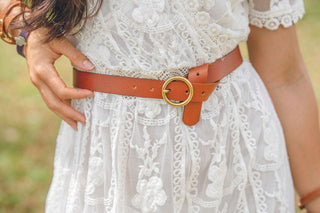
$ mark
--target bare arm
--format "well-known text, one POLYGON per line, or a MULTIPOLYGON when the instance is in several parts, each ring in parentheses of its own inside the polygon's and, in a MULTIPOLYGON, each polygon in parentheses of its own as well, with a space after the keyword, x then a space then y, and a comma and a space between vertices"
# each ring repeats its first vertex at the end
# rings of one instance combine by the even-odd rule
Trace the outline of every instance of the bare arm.
MULTIPOLYGON (((248 47, 250 59, 253 65, 256 69, 264 82, 270 94, 283 127, 285 135, 291 169, 296 189, 301 197, 320 186, 320 137, 317 106, 310 79, 299 49, 296 33, 295 26, 287 28, 281 28, 275 31, 272 31, 251 26, 251 32, 248 42, 248 47)), ((307 205, 308 212, 319 212, 320 206, 320 197, 307 205)))

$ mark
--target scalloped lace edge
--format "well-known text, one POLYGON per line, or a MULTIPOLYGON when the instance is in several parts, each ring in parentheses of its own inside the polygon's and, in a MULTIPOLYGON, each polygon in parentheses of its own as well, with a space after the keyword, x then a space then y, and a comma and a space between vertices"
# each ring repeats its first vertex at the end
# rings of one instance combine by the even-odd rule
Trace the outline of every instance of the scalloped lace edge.
POLYGON ((291 10, 291 11, 284 13, 280 13, 283 11, 278 11, 274 13, 270 14, 270 13, 255 11, 251 11, 249 16, 249 20, 250 24, 261 28, 265 27, 266 28, 270 30, 274 30, 278 29, 280 25, 281 25, 287 28, 298 22, 304 16, 305 12, 305 8, 302 6, 303 7, 298 7, 291 10))

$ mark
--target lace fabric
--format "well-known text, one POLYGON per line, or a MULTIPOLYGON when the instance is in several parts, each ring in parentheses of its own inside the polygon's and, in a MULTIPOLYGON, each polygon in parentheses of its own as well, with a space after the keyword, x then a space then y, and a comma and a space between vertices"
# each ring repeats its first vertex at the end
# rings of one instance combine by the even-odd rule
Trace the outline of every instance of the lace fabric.
MULTIPOLYGON (((271 30, 278 28, 281 24, 286 27, 290 26, 303 16, 304 9, 302 0, 272 0, 262 1, 252 0, 248 2, 244 0, 139 0, 132 1, 121 0, 109 0, 103 2, 103 7, 96 17, 89 20, 81 32, 72 38, 74 44, 92 60, 96 66, 96 72, 145 78, 164 79, 177 74, 181 75, 186 74, 188 68, 198 66, 204 63, 212 62, 234 49, 241 41, 245 41, 250 31, 248 23, 260 27, 265 27, 271 30), (184 71, 176 74, 177 70, 184 71)), ((93 11, 96 0, 91 0, 93 11)))
POLYGON ((291 26, 293 23, 297 23, 298 20, 302 18, 302 17, 305 12, 303 4, 303 1, 297 0, 291 1, 287 0, 287 1, 276 0, 272 1, 268 4, 266 4, 261 1, 250 0, 250 10, 249 14, 250 24, 260 27, 264 27, 269 29, 274 30, 278 29, 280 25, 287 27, 291 26))
MULTIPOLYGON (((63 122, 58 136, 54 166, 54 175, 46 204, 46 212, 86 213, 187 212, 197 213, 272 212, 288 213, 294 212, 294 192, 282 129, 270 98, 261 80, 249 62, 245 61, 241 66, 224 78, 208 100, 203 103, 200 122, 191 128, 183 124, 182 117, 183 109, 169 106, 162 100, 123 96, 96 92, 94 97, 71 102, 75 109, 85 114, 87 121, 86 125, 79 124, 79 130, 75 131, 63 122)), ((205 63, 211 62, 231 51, 241 41, 246 40, 249 32, 249 22, 257 26, 275 29, 281 24, 287 27, 296 22, 304 13, 303 2, 299 0, 268 0, 264 1, 226 0, 105 0, 101 9, 97 15, 89 20, 79 34, 72 38, 74 44, 96 64, 95 72, 144 78, 163 79, 176 75, 185 75, 189 68, 205 63), (274 20, 278 20, 277 24, 271 24, 274 20)))

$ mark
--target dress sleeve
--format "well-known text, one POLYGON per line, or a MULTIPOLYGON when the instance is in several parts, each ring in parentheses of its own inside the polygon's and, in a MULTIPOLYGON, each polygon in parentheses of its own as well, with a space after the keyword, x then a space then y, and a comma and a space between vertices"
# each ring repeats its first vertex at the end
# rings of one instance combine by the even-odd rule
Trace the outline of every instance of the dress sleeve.
POLYGON ((300 19, 302 18, 305 12, 303 0, 249 0, 249 18, 250 24, 261 28, 264 27, 268 29, 273 30, 278 29, 281 24, 285 27, 290 27, 300 19))

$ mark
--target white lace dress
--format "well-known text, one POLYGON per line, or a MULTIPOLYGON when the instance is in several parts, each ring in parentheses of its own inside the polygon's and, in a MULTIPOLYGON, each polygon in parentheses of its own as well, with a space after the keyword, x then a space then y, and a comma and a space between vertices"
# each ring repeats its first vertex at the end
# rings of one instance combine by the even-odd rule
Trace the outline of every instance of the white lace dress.
MULTIPOLYGON (((131 97, 96 92, 94 98, 73 101, 74 107, 85 114, 87 121, 86 125, 79 124, 79 130, 75 131, 63 122, 58 136, 54 167, 54 175, 46 204, 46 213, 135 213, 139 212, 184 213, 274 213, 294 213, 294 192, 282 129, 270 98, 261 80, 249 62, 245 61, 242 65, 226 77, 203 105, 200 122, 194 126, 186 126, 182 121, 182 109, 169 106, 162 100, 131 97)), ((81 32, 72 38, 77 47, 89 57, 96 66, 95 72, 144 78, 163 79, 177 75, 185 75, 189 68, 216 60, 234 49, 240 41, 246 41, 249 31, 248 23, 273 30, 281 25, 289 27, 304 15, 303 0, 105 0, 98 14, 87 22, 81 32)), ((90 2, 90 10, 94 9, 94 2, 90 2)))

